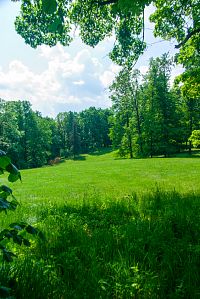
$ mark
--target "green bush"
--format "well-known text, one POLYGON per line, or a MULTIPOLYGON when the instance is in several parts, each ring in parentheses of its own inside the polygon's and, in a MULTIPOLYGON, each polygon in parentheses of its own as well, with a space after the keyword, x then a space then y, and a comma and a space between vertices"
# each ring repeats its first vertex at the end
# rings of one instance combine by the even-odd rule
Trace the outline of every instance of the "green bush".
POLYGON ((200 130, 194 130, 192 133, 192 134, 189 139, 189 141, 191 141, 194 147, 199 148, 200 146, 200 130))

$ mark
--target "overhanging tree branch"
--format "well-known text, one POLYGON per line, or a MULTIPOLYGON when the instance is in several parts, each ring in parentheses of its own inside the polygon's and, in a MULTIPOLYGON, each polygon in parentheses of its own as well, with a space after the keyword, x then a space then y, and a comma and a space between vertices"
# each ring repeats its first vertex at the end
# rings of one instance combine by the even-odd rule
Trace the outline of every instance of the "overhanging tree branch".
POLYGON ((112 0, 98 1, 99 0, 93 2, 101 6, 112 4, 114 4, 118 2, 118 0, 112 0))
POLYGON ((178 49, 182 46, 194 35, 198 33, 200 33, 200 28, 198 28, 194 30, 190 32, 189 32, 183 41, 177 45, 175 45, 175 48, 178 49))

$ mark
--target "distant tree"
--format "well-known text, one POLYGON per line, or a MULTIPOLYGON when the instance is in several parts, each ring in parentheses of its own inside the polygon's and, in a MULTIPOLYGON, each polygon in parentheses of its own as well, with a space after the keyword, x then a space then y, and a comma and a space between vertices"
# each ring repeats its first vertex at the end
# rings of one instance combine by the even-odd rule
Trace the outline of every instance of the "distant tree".
POLYGON ((192 144, 190 139, 188 139, 191 135, 193 131, 194 130, 198 130, 200 127, 199 119, 200 111, 200 103, 197 98, 192 98, 185 96, 184 98, 183 96, 184 102, 184 106, 183 106, 186 123, 186 129, 187 139, 189 140, 189 144, 188 148, 190 153, 191 153, 192 144))
POLYGON ((1 135, 0 140, 2 140, 2 149, 6 150, 15 163, 19 168, 36 167, 44 165, 47 161, 50 154, 49 152, 51 147, 51 129, 47 120, 41 116, 41 114, 37 112, 33 112, 31 108, 31 104, 27 101, 10 101, 3 103, 3 109, 0 115, 0 122, 2 122, 1 130, 2 134, 1 135))
POLYGON ((56 119, 50 118, 51 117, 47 117, 45 118, 48 123, 49 127, 51 131, 51 136, 50 153, 50 159, 53 159, 60 156, 61 142, 61 137, 59 133, 58 123, 57 123, 56 119))
POLYGON ((58 132, 60 137, 61 143, 60 155, 66 157, 74 156, 72 157, 74 157, 79 154, 81 150, 80 139, 80 135, 78 125, 77 116, 78 118, 77 113, 71 112, 63 112, 58 114, 56 118, 56 120, 58 127, 58 132))
MULTIPOLYGON (((176 57, 177 61, 185 66, 185 71, 180 75, 176 79, 176 84, 180 90, 184 103, 184 107, 187 126, 186 128, 187 134, 187 140, 191 134, 193 130, 198 130, 200 127, 199 121, 200 109, 200 45, 200 33, 199 33, 192 36, 182 47, 179 54, 176 57)), ((189 151, 191 154, 191 141, 189 138, 189 151)), ((195 13, 195 15, 198 11, 198 8, 195 13)))
POLYGON ((80 136, 78 124, 77 119, 77 113, 69 112, 69 153, 71 157, 72 155, 74 159, 75 158, 80 154, 81 150, 80 136))
POLYGON ((17 114, 12 103, 13 102, 6 102, 0 99, 0 148, 4 151, 8 153, 14 163, 16 162, 18 156, 19 146, 19 142, 21 134, 19 130, 17 119, 17 114))
POLYGON ((145 77, 145 82, 143 86, 144 102, 144 135, 146 148, 145 150, 152 156, 155 154, 163 154, 166 156, 177 149, 174 146, 176 142, 177 119, 176 110, 175 99, 172 92, 171 93, 169 83, 171 68, 171 61, 165 53, 161 58, 151 59, 150 64, 149 70, 145 77))
POLYGON ((192 133, 192 134, 189 139, 192 143, 194 147, 199 148, 200 146, 200 130, 194 130, 192 133))
POLYGON ((94 108, 96 107, 91 107, 88 109, 84 110, 81 112, 79 114, 80 131, 81 137, 81 143, 82 151, 84 152, 88 152, 92 150, 99 149, 103 147, 107 147, 111 145, 111 142, 109 136, 109 124, 108 120, 111 115, 111 111, 108 109, 94 108))
POLYGON ((112 120, 111 135, 114 144, 118 146, 121 154, 122 155, 128 154, 133 159, 134 154, 139 155, 143 155, 142 127, 142 118, 140 96, 139 86, 140 74, 138 70, 132 70, 128 68, 123 68, 118 75, 110 88, 114 114, 114 118, 112 120), (117 145, 117 139, 119 143, 117 145))
POLYGON ((149 70, 143 79, 139 72, 126 67, 121 70, 110 88, 111 92, 111 97, 113 105, 114 117, 111 118, 112 126, 110 131, 110 135, 114 146, 119 148, 120 155, 139 156, 168 155, 181 149, 179 145, 183 142, 184 128, 181 129, 182 122, 180 120, 183 116, 183 110, 182 103, 176 91, 171 89, 169 84, 172 62, 166 53, 161 58, 151 59, 149 70))
POLYGON ((58 131, 60 142, 60 155, 66 157, 68 156, 69 142, 69 130, 68 126, 69 118, 69 114, 66 112, 61 112, 63 113, 59 113, 56 117, 56 120, 58 131))
MULTIPOLYGON (((187 114, 187 124, 188 122, 187 131, 187 139, 191 134, 193 129, 197 129, 196 124, 196 118, 198 107, 198 103, 200 99, 200 26, 200 4, 199 0, 190 0, 186 1, 180 0, 173 1, 169 0, 158 0, 154 2, 157 9, 150 18, 155 24, 154 34, 168 40, 175 39, 179 43, 174 47, 181 50, 176 55, 176 62, 183 65, 185 69, 184 72, 176 79, 180 84, 179 88, 185 101, 185 111, 187 114)), ((188 148, 191 153, 191 141, 188 148)))
POLYGON ((51 147, 52 139, 52 133, 48 119, 42 117, 40 113, 31 111, 31 112, 27 121, 28 130, 26 134, 27 136, 27 141, 28 163, 28 167, 39 167, 46 164, 49 159, 51 155, 50 151, 51 147))

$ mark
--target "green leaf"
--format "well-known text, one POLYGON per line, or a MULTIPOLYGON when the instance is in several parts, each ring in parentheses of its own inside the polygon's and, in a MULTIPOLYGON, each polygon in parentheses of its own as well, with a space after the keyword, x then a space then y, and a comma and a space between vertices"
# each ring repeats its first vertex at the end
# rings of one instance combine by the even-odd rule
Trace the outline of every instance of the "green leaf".
POLYGON ((0 198, 0 210, 2 210, 9 209, 10 205, 10 204, 6 199, 0 198))
POLYGON ((5 298, 9 297, 11 289, 3 286, 0 286, 0 298, 5 298))
POLYGON ((16 208, 19 204, 17 200, 15 199, 14 199, 10 202, 10 206, 9 209, 11 210, 15 210, 16 208))
POLYGON ((6 156, 5 152, 1 151, 0 152, 0 168, 4 170, 5 168, 6 170, 6 168, 11 162, 10 158, 6 156))
POLYGON ((0 249, 3 250, 5 249, 5 246, 1 244, 0 245, 0 249))
POLYGON ((0 198, 5 200, 10 195, 12 195, 12 190, 8 187, 4 185, 3 185, 1 186, 0 187, 0 198))
POLYGON ((16 230, 20 230, 24 229, 20 226, 16 224, 17 225, 11 226, 9 226, 15 229, 16 230))
POLYGON ((6 167, 6 171, 8 171, 10 173, 8 177, 8 179, 10 182, 14 182, 18 180, 19 178, 21 181, 21 175, 18 169, 11 163, 9 163, 6 167))
POLYGON ((14 165, 11 163, 7 165, 6 170, 7 171, 12 174, 16 175, 20 172, 19 171, 15 166, 16 165, 14 165))
POLYGON ((6 198, 10 195, 5 192, 0 192, 0 198, 6 200, 4 199, 8 199, 6 198))
POLYGON ((23 229, 28 225, 24 222, 18 222, 20 223, 14 222, 16 223, 11 223, 9 226, 9 227, 19 230, 23 229))
MULTIPOLYGON (((8 238, 12 238, 12 235, 8 229, 4 229, 4 230, 0 232, 0 238, 1 240, 5 238, 4 237, 8 238)), ((3 248, 1 247, 0 247, 1 250, 3 248)))
POLYGON ((19 174, 14 175, 16 174, 12 174, 10 173, 8 177, 8 181, 10 182, 14 182, 18 180, 19 178, 21 181, 21 176, 19 172, 17 173, 19 174))
POLYGON ((32 246, 31 245, 30 241, 27 239, 23 238, 23 244, 28 247, 32 246))
POLYGON ((5 232, 5 237, 9 239, 13 237, 13 233, 12 235, 10 231, 9 230, 6 234, 5 232))
POLYGON ((6 156, 6 153, 4 151, 0 150, 0 157, 5 156, 6 156))
POLYGON ((22 238, 23 240, 22 236, 18 235, 14 235, 13 238, 14 243, 16 243, 20 245, 22 245, 22 238))
POLYGON ((57 9, 57 4, 56 0, 42 0, 42 8, 43 12, 44 12, 48 14, 53 14, 57 9))
POLYGON ((4 185, 3 185, 1 186, 0 187, 0 191, 3 191, 9 194, 10 196, 12 193, 12 189, 11 189, 8 187, 4 185))
POLYGON ((62 19, 58 17, 59 18, 57 18, 50 24, 48 28, 49 30, 49 32, 56 33, 57 31, 60 35, 61 34, 63 30, 62 19))
POLYGON ((26 231, 31 234, 37 234, 38 232, 38 230, 30 225, 29 224, 26 228, 26 231))
POLYGON ((13 258, 11 258, 15 256, 15 254, 11 253, 13 252, 7 251, 5 248, 3 251, 3 260, 7 262, 12 262, 13 260, 13 258))

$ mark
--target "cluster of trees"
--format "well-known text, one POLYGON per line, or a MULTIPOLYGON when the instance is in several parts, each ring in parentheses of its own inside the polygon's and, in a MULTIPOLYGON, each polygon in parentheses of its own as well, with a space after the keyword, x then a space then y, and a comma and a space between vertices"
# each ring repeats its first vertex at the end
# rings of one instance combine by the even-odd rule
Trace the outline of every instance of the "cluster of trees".
POLYGON ((31 104, 27 101, 12 101, 6 102, 0 99, 0 148, 7 153, 12 160, 14 164, 21 168, 39 167, 45 164, 50 160, 58 156, 67 157, 74 157, 83 152, 87 152, 110 146, 111 142, 108 135, 109 129, 108 119, 111 113, 108 109, 97 109, 92 107, 79 113, 73 112, 67 112, 59 113, 55 119, 44 117, 38 112, 32 111, 31 104))
POLYGON ((147 46, 145 32, 144 11, 150 4, 154 5, 155 11, 151 16, 151 21, 155 23, 154 36, 160 36, 165 39, 175 39, 177 42, 176 48, 182 48, 183 52, 189 43, 197 50, 199 42, 200 24, 199 20, 200 10, 199 0, 178 0, 174 1, 168 0, 87 0, 84 1, 80 0, 73 1, 69 0, 36 0, 32 1, 28 0, 21 0, 21 9, 20 14, 17 18, 15 24, 17 32, 24 38, 25 42, 35 48, 39 45, 44 44, 52 46, 59 42, 63 45, 67 45, 73 40, 72 27, 79 28, 80 36, 83 42, 94 47, 107 36, 109 36, 114 33, 116 40, 113 48, 110 54, 111 59, 117 63, 122 65, 125 63, 132 64, 144 51, 147 46))
POLYGON ((161 58, 151 59, 149 65, 149 70, 145 76, 141 76, 139 71, 125 67, 121 70, 116 79, 110 88, 114 112, 111 130, 111 137, 114 146, 119 147, 120 155, 128 155, 132 158, 134 156, 144 156, 163 155, 167 156, 173 153, 178 152, 184 148, 188 148, 191 152, 191 139, 189 139, 193 130, 200 130, 200 103, 198 97, 192 97, 189 93, 184 96, 179 85, 176 84, 170 89, 170 76, 172 64, 172 60, 165 53, 161 58))
POLYGON ((122 66, 122 70, 111 87, 113 105, 112 112, 107 110, 106 121, 99 131, 92 132, 85 124, 90 122, 90 116, 85 112, 78 114, 70 112, 58 115, 57 120, 43 119, 39 113, 33 113, 30 107, 22 113, 20 103, 18 109, 22 114, 11 121, 9 110, 7 116, 10 121, 7 127, 3 127, 1 134, 3 136, 9 126, 14 128, 8 140, 4 138, 2 142, 3 150, 11 142, 12 154, 16 153, 15 160, 29 167, 42 165, 48 158, 60 154, 66 156, 74 156, 78 153, 108 145, 110 141, 108 137, 92 137, 101 133, 103 127, 108 134, 109 125, 108 121, 110 117, 110 137, 114 146, 119 148, 121 155, 138 156, 151 156, 160 154, 169 155, 185 146, 191 150, 191 143, 195 137, 189 138, 194 130, 199 132, 200 54, 200 7, 199 0, 134 0, 78 0, 74 1, 68 0, 21 0, 21 6, 20 15, 16 18, 15 25, 16 30, 31 47, 35 48, 42 44, 53 46, 59 42, 63 45, 68 45, 72 39, 72 28, 79 28, 80 37, 84 43, 94 47, 107 36, 114 34, 116 39, 110 57, 113 61, 122 66), (171 62, 165 54, 162 58, 151 59, 149 70, 144 79, 133 67, 134 63, 147 47, 145 40, 145 32, 144 11, 150 4, 154 5, 155 11, 149 18, 155 24, 154 35, 167 40, 176 40, 176 47, 179 51, 175 58, 175 62, 180 63, 184 66, 185 70, 176 80, 176 85, 171 89, 169 85, 171 62), (31 135, 33 135, 38 144, 31 150, 31 135), (27 115, 32 115, 29 120, 23 122, 27 115), (42 138, 39 134, 42 130, 46 132, 42 138), (25 131, 30 122, 31 130, 25 131), (19 126, 14 126, 17 121, 19 126), (85 116, 87 120, 82 122, 85 116), (38 158, 38 152, 42 153, 38 158))
POLYGON ((200 106, 199 97, 182 91, 184 85, 179 85, 179 77, 175 82, 174 86, 170 88, 170 77, 173 60, 165 53, 162 57, 150 60, 148 72, 143 76, 138 70, 125 66, 121 70, 110 88, 112 103, 112 109, 98 109, 91 107, 79 113, 75 112, 63 112, 58 114, 55 119, 43 116, 38 112, 34 112, 31 108, 31 104, 27 101, 14 101, 6 102, 0 99, 0 148, 7 152, 17 166, 21 168, 38 167, 57 157, 75 157, 81 153, 86 153, 111 146, 119 150, 120 155, 132 158, 159 155, 167 156, 185 149, 191 150, 192 143, 198 146, 200 141, 198 139, 200 127, 200 106))

